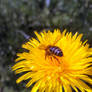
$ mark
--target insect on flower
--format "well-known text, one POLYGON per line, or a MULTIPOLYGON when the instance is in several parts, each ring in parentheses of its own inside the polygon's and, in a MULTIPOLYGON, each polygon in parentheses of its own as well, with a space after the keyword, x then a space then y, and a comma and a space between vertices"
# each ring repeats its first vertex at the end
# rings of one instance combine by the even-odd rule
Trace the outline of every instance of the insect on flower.
POLYGON ((46 54, 51 55, 55 55, 60 57, 64 55, 63 54, 60 48, 56 46, 48 46, 46 49, 46 54))
POLYGON ((47 46, 48 47, 44 50, 46 51, 45 58, 45 60, 47 56, 51 56, 51 59, 53 57, 57 60, 59 60, 55 57, 58 56, 60 57, 64 55, 63 54, 60 48, 56 46, 49 46, 51 45, 47 46))
POLYGON ((62 50, 58 46, 55 46, 55 45, 60 40, 61 36, 57 36, 56 40, 54 42, 53 45, 49 45, 46 47, 42 45, 42 47, 39 48, 45 50, 45 60, 47 57, 50 57, 51 59, 52 60, 52 58, 56 59, 57 61, 60 61, 57 59, 57 55, 58 57, 62 57, 63 56, 63 53, 62 50), (43 49, 42 47, 44 47, 43 49), (44 49, 45 48, 45 49, 44 49))

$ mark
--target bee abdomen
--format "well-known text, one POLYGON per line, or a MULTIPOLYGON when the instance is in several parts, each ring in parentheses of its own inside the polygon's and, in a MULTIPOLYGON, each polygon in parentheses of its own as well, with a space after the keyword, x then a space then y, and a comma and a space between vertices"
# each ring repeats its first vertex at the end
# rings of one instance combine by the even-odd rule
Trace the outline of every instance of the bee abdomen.
POLYGON ((51 46, 53 47, 50 47, 50 51, 57 56, 61 56, 59 57, 63 56, 63 54, 60 48, 55 46, 51 46))

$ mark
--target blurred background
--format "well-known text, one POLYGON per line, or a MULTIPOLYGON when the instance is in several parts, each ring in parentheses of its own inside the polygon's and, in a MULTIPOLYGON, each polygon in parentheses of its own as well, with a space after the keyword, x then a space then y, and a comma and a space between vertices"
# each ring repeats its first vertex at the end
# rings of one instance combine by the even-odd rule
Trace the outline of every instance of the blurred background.
POLYGON ((30 88, 26 89, 25 86, 25 82, 19 83, 21 84, 16 84, 16 79, 19 77, 13 73, 11 69, 11 66, 14 65, 14 61, 16 57, 16 53, 22 50, 21 47, 22 44, 27 41, 31 37, 35 37, 34 34, 34 30, 38 30, 38 32, 42 31, 44 29, 49 29, 53 30, 55 28, 59 28, 63 31, 65 28, 69 31, 72 31, 73 33, 77 32, 85 34, 84 35, 83 40, 88 39, 88 43, 90 44, 90 47, 92 47, 92 0, 0 0, 0 92, 29 92, 30 88))

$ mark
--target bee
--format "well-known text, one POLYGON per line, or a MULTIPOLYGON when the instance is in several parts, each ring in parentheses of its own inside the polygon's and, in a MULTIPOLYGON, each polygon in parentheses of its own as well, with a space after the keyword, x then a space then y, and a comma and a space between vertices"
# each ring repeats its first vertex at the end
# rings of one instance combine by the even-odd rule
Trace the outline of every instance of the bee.
POLYGON ((45 59, 48 57, 52 58, 50 59, 55 58, 57 60, 59 59, 56 57, 62 57, 63 55, 63 53, 61 49, 57 46, 54 45, 58 42, 59 38, 60 39, 59 37, 58 39, 59 35, 54 42, 52 45, 48 45, 46 48, 43 44, 40 48, 42 48, 42 46, 45 51, 45 59), (45 48, 46 49, 44 49, 44 48, 45 48))
POLYGON ((47 48, 45 50, 45 60, 47 56, 51 56, 55 58, 57 60, 56 56, 61 57, 63 56, 63 52, 62 51, 59 47, 55 46, 50 46, 52 45, 47 46, 47 48))
POLYGON ((47 46, 46 51, 47 54, 50 55, 54 54, 55 55, 60 57, 63 56, 62 50, 58 47, 56 46, 49 46, 51 45, 47 46))

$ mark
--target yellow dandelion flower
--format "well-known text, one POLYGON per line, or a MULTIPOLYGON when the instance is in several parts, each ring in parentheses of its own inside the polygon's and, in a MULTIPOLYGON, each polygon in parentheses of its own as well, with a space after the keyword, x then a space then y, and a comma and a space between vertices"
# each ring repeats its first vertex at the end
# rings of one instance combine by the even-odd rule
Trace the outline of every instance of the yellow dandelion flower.
POLYGON ((12 67, 13 71, 17 74, 24 72, 24 74, 20 77, 18 78, 16 82, 19 83, 24 80, 30 79, 29 80, 25 87, 30 87, 34 82, 35 84, 32 89, 31 92, 38 92, 36 91, 43 92, 72 92, 72 89, 76 91, 74 92, 79 92, 78 90, 82 91, 80 92, 86 92, 84 91, 91 92, 92 92, 92 88, 88 86, 87 83, 92 84, 92 79, 88 76, 92 75, 92 48, 90 48, 88 43, 87 42, 87 41, 82 42, 81 39, 83 35, 84 34, 79 34, 79 36, 77 32, 73 35, 70 31, 70 33, 65 30, 61 33, 59 29, 55 29, 52 33, 49 29, 47 33, 45 30, 39 34, 36 31, 35 33, 37 37, 37 39, 33 38, 31 39, 26 43, 22 45, 22 47, 30 51, 28 52, 19 53, 17 54, 18 58, 16 60, 16 64, 12 67))

